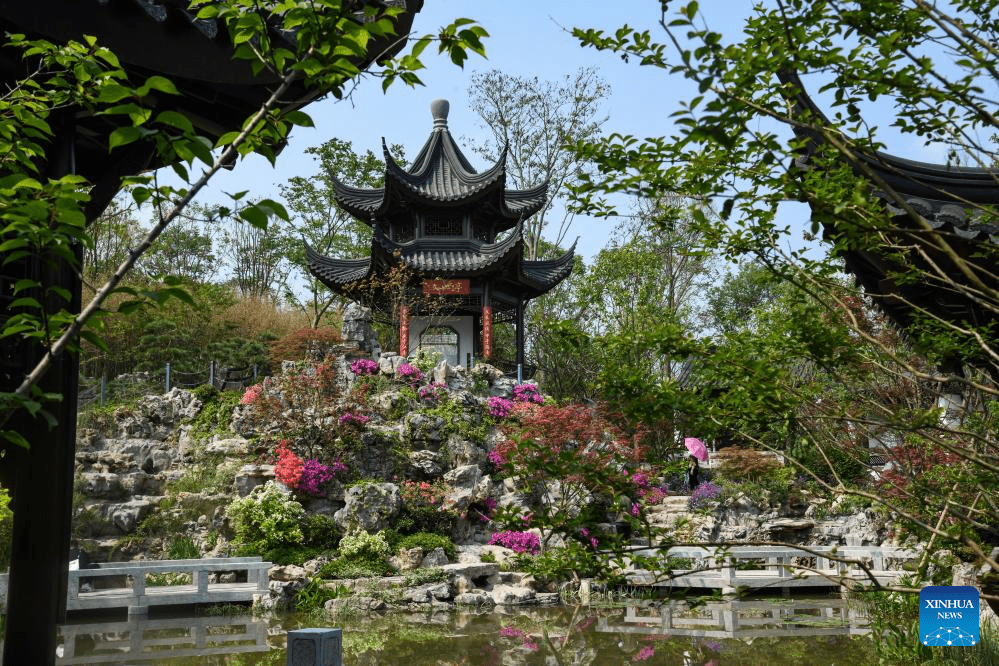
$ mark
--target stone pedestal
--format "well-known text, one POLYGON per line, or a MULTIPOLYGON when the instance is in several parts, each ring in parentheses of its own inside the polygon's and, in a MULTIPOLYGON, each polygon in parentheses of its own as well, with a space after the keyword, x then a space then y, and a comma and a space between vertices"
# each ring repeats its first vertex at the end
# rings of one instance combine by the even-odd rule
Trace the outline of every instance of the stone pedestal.
POLYGON ((287 666, 342 666, 342 630, 338 628, 310 628, 305 629, 289 631, 287 638, 287 666))

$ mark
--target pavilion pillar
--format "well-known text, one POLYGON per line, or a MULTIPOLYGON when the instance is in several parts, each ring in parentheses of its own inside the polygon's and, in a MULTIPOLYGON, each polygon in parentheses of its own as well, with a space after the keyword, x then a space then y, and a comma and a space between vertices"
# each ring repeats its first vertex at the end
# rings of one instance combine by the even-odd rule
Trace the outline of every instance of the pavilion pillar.
POLYGON ((409 352, 410 322, 410 309, 408 305, 404 304, 400 306, 400 317, 399 334, 400 338, 399 345, 399 354, 402 356, 408 356, 409 352))
MULTIPOLYGON (((7 426, 21 435, 31 444, 29 449, 4 444, 5 454, 0 461, 0 476, 12 495, 13 523, 3 663, 47 666, 55 663, 57 623, 65 621, 75 450, 78 384, 78 355, 74 352, 65 352, 55 359, 37 385, 45 392, 62 394, 61 402, 45 405, 57 421, 52 427, 42 418, 22 413, 13 416, 7 426)), ((76 266, 56 257, 30 257, 3 267, 0 285, 14 278, 27 277, 64 288, 69 295, 68 301, 47 293, 34 294, 50 314, 64 308, 73 313, 80 310, 82 247, 75 246, 76 266)), ((0 387, 11 392, 44 354, 44 346, 9 338, 0 347, 3 351, 0 387)), ((65 128, 55 149, 49 173, 53 178, 75 172, 74 130, 71 124, 65 128)), ((0 299, 0 319, 10 316, 7 299, 0 299)))
POLYGON ((516 358, 518 382, 523 380, 525 337, 524 333, 525 305, 524 301, 521 297, 517 302, 516 315, 516 358))

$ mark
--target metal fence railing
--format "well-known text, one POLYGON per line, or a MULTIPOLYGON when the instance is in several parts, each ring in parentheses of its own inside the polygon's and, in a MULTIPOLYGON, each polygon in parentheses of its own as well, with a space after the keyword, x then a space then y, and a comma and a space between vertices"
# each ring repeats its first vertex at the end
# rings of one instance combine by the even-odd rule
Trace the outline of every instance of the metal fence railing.
POLYGON ((171 363, 166 363, 162 370, 122 374, 110 380, 106 374, 99 377, 80 377, 77 401, 79 408, 96 405, 102 406, 111 402, 120 402, 152 393, 167 392, 176 387, 188 389, 209 384, 220 390, 237 390, 258 382, 258 365, 248 365, 234 368, 222 367, 213 361, 205 370, 194 372, 182 372, 172 367, 171 363))

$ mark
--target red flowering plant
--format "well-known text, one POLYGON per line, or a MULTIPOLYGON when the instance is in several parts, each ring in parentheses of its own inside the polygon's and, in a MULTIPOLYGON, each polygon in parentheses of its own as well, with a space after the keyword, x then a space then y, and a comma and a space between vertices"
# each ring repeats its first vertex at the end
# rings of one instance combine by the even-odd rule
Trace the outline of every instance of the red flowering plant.
POLYGON ((402 512, 396 523, 399 533, 430 532, 449 536, 457 520, 461 517, 459 512, 447 499, 448 485, 441 480, 431 482, 423 481, 403 480, 400 485, 400 497, 402 501, 402 512))
POLYGON ((335 474, 346 470, 346 466, 337 460, 328 465, 321 462, 314 458, 304 460, 291 450, 286 440, 282 440, 275 449, 275 478, 291 490, 301 494, 317 497, 325 496, 328 484, 333 480, 335 474))
POLYGON ((538 499, 532 512, 525 517, 522 511, 497 508, 492 519, 509 530, 518 531, 536 528, 541 532, 540 549, 544 550, 554 535, 592 547, 592 539, 598 539, 603 547, 613 547, 615 539, 612 535, 597 535, 596 524, 608 522, 612 515, 634 528, 644 521, 644 513, 634 500, 637 496, 636 487, 627 471, 641 461, 645 451, 636 435, 630 435, 611 418, 603 406, 539 404, 532 402, 516 402, 503 428, 507 438, 491 450, 488 456, 502 475, 516 479, 524 495, 538 499), (630 513, 633 503, 637 508, 634 516, 630 513), (627 511, 618 511, 627 502, 627 511))

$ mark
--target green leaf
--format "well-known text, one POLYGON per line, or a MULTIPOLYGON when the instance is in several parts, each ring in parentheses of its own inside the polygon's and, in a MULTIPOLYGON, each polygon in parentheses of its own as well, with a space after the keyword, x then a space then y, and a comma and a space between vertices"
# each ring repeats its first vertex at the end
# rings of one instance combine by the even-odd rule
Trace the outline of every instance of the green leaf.
POLYGON ((109 151, 117 147, 131 143, 139 139, 142 135, 142 131, 140 127, 127 126, 115 129, 111 134, 109 138, 109 151))
POLYGON ((24 436, 17 432, 12 430, 0 430, 0 438, 2 438, 13 444, 26 450, 30 450, 30 444, 24 437, 24 436))
POLYGON ((155 75, 148 78, 143 87, 152 90, 157 90, 164 93, 174 95, 178 95, 180 94, 174 83, 163 76, 155 75))
POLYGON ((175 111, 163 111, 156 116, 156 120, 161 123, 174 127, 186 133, 192 133, 194 129, 193 125, 187 117, 175 111))
POLYGON ((101 89, 97 99, 99 103, 109 104, 114 103, 134 95, 134 91, 131 89, 116 83, 106 83, 101 89))
POLYGON ((268 224, 268 216, 265 211, 256 206, 247 206, 239 211, 239 216, 256 228, 266 229, 268 224))

